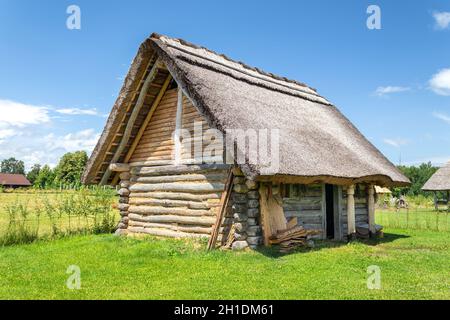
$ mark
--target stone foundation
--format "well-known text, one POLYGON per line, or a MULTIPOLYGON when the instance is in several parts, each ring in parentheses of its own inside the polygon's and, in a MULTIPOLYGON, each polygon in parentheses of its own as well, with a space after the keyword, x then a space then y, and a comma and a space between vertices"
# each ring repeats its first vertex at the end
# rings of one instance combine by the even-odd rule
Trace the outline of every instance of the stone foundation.
POLYGON ((249 247, 255 250, 262 242, 262 231, 260 225, 259 200, 258 183, 254 181, 246 179, 240 171, 236 170, 233 184, 233 190, 231 196, 231 212, 235 229, 234 238, 235 240, 232 245, 232 250, 241 250, 249 247))
POLYGON ((118 191, 119 197, 119 203, 118 207, 120 214, 121 218, 118 224, 117 229, 115 233, 118 235, 127 234, 128 223, 129 221, 128 215, 129 203, 129 198, 130 190, 129 192, 130 182, 130 172, 121 172, 120 175, 120 190, 118 191))

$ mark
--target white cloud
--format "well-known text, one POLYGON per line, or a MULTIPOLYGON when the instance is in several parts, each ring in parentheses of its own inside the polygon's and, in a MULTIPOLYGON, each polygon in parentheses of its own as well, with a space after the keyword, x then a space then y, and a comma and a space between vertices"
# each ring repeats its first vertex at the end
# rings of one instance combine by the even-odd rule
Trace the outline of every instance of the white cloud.
POLYGON ((93 109, 82 109, 74 108, 58 109, 48 106, 40 106, 25 104, 8 100, 0 100, 0 160, 5 158, 14 157, 24 161, 28 171, 34 163, 47 164, 54 166, 57 164, 60 158, 64 153, 83 150, 89 153, 92 151, 99 138, 100 134, 93 129, 88 129, 65 134, 57 133, 66 130, 67 126, 62 124, 65 119, 54 115, 55 112, 66 115, 72 115, 79 114, 104 116, 93 109))
POLYGON ((92 115, 94 116, 99 114, 95 108, 89 109, 71 108, 64 108, 55 110, 57 113, 68 115, 92 115))
POLYGON ((429 82, 430 88, 437 94, 445 96, 450 96, 450 68, 446 68, 441 70, 432 77, 429 82))
POLYGON ((0 160, 9 157, 14 157, 24 161, 28 171, 34 163, 47 164, 54 167, 58 162, 61 156, 68 152, 83 150, 90 154, 98 140, 100 134, 96 133, 94 129, 89 129, 63 135, 58 135, 54 133, 47 134, 42 128, 34 127, 20 135, 13 136, 3 141, 0 150, 0 160))
POLYGON ((442 113, 437 112, 433 112, 433 116, 448 123, 449 125, 450 123, 450 115, 449 115, 442 113))
POLYGON ((403 92, 410 91, 411 89, 410 87, 392 86, 387 86, 385 87, 381 86, 376 89, 375 94, 378 96, 384 96, 390 94, 403 92))
POLYGON ((435 27, 438 29, 442 30, 446 29, 450 27, 450 12, 435 12, 433 13, 433 17, 435 20, 435 27))
POLYGON ((44 137, 44 140, 46 145, 46 149, 50 151, 54 151, 60 149, 64 150, 66 152, 71 152, 80 150, 84 150, 90 153, 95 146, 101 134, 95 132, 94 129, 87 129, 74 133, 70 133, 66 135, 62 136, 55 136, 54 134, 50 134, 44 137))
POLYGON ((8 100, 0 100, 0 127, 23 127, 27 125, 33 125, 45 123, 50 122, 50 118, 48 114, 48 109, 47 107, 25 104, 8 100))
POLYGON ((400 138, 387 138, 383 140, 385 143, 394 147, 399 147, 407 144, 410 142, 406 139, 400 138))

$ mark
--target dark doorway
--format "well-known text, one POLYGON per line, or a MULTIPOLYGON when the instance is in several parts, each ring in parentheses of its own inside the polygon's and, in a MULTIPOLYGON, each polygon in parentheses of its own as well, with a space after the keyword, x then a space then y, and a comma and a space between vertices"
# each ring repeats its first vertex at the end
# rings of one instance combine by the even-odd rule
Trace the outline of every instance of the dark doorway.
POLYGON ((333 185, 327 184, 326 183, 325 188, 326 196, 325 194, 326 206, 326 234, 328 239, 334 239, 334 228, 335 230, 334 223, 334 189, 333 185))

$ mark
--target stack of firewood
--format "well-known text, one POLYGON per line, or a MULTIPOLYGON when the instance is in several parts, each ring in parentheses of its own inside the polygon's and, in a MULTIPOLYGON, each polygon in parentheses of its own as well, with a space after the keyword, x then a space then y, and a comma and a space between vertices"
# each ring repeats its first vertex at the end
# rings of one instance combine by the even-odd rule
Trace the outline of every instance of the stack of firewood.
POLYGON ((317 230, 306 229, 301 226, 295 226, 285 230, 278 231, 276 235, 272 236, 269 240, 270 244, 275 244, 280 246, 280 252, 287 253, 292 251, 299 247, 310 246, 309 242, 310 242, 312 236, 320 234, 321 232, 317 230))

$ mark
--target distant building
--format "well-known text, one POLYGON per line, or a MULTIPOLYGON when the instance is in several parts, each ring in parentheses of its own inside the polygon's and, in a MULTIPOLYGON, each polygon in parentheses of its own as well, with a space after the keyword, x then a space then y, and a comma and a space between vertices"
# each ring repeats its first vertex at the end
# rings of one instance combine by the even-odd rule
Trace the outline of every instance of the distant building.
POLYGON ((28 187, 32 185, 24 175, 20 174, 10 174, 0 173, 0 185, 7 188, 11 188, 28 187))

